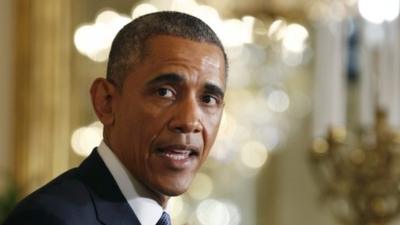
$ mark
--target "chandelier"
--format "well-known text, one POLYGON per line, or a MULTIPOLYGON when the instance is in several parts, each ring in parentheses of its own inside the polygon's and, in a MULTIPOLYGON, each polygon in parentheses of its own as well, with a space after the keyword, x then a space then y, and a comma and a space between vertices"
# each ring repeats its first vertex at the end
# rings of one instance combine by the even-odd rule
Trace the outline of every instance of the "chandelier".
POLYGON ((360 130, 357 135, 347 135, 345 129, 339 128, 331 128, 326 139, 316 139, 313 144, 312 150, 310 155, 311 163, 315 177, 322 191, 321 197, 323 201, 332 204, 334 214, 343 224, 350 225, 384 225, 399 215, 400 211, 400 134, 391 130, 387 122, 387 117, 384 111, 378 110, 376 113, 376 122, 374 127, 369 130, 360 130))

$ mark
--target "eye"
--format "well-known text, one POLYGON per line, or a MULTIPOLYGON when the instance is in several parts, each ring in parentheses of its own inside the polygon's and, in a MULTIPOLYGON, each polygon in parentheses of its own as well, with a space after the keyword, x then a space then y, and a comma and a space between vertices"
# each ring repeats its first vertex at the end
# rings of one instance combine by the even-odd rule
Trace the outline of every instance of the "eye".
POLYGON ((160 88, 157 90, 157 94, 162 97, 169 98, 173 97, 174 95, 173 91, 171 89, 167 88, 160 88))
POLYGON ((208 105, 219 105, 219 103, 220 101, 215 97, 211 95, 206 95, 202 97, 202 101, 208 105))

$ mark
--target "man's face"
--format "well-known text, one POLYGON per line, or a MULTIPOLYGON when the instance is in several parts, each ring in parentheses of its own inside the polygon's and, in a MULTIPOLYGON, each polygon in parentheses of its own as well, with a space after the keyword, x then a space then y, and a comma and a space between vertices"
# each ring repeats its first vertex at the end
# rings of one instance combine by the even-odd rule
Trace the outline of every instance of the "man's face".
POLYGON ((142 62, 137 63, 134 70, 126 77, 121 94, 117 94, 112 104, 114 116, 114 123, 110 129, 109 139, 111 147, 118 157, 136 179, 158 196, 173 196, 181 194, 187 190, 195 174, 207 156, 216 136, 223 110, 223 98, 225 87, 225 76, 224 59, 221 51, 217 46, 206 43, 201 43, 177 37, 164 35, 158 35, 148 40, 146 55, 142 62))

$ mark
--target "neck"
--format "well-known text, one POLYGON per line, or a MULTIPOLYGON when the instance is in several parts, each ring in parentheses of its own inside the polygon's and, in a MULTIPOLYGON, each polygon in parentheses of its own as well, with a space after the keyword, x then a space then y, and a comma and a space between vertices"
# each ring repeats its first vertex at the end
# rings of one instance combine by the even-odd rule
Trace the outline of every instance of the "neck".
POLYGON ((143 183, 136 179, 132 177, 131 178, 132 182, 133 182, 137 192, 140 196, 152 199, 156 201, 161 207, 165 209, 167 205, 169 198, 169 196, 167 196, 153 190, 143 183))

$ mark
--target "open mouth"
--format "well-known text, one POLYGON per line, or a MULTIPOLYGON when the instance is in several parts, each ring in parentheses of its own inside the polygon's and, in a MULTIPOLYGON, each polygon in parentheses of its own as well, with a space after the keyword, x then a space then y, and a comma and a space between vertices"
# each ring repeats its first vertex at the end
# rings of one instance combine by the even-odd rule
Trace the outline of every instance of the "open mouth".
POLYGON ((164 155, 169 158, 176 160, 183 160, 189 158, 190 154, 190 151, 176 151, 174 150, 170 152, 165 152, 164 155))
POLYGON ((179 145, 171 145, 169 146, 162 147, 156 149, 157 153, 172 160, 180 161, 182 160, 186 160, 190 158, 199 156, 199 149, 193 146, 179 145))

